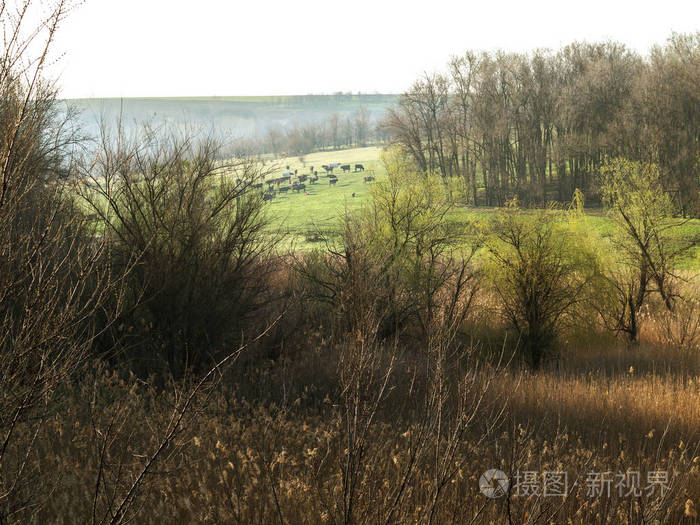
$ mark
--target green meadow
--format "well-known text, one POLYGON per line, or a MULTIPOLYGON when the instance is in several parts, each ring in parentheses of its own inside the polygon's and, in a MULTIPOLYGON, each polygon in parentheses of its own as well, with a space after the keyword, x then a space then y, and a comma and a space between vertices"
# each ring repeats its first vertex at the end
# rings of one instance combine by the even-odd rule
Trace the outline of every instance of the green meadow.
POLYGON ((266 166, 272 171, 267 180, 278 177, 288 168, 293 172, 297 170, 298 174, 310 173, 312 167, 318 172, 319 180, 314 184, 306 182, 306 191, 297 193, 290 191, 285 194, 278 194, 269 204, 273 227, 292 237, 291 242, 306 244, 305 239, 307 233, 314 231, 328 233, 332 231, 346 210, 358 209, 367 200, 371 183, 364 183, 364 177, 372 175, 379 180, 387 175, 381 160, 381 147, 366 147, 343 150, 314 153, 298 157, 281 158, 266 166), (339 179, 335 185, 329 185, 329 178, 320 166, 334 163, 351 164, 351 171, 345 174, 338 167, 332 171, 339 179), (354 164, 363 164, 365 171, 354 172, 354 164))
MULTIPOLYGON (((288 157, 266 162, 266 167, 272 171, 267 180, 278 177, 288 169, 299 174, 310 173, 312 166, 318 173, 319 179, 316 184, 306 183, 306 192, 279 194, 268 203, 272 228, 286 235, 283 246, 293 246, 300 249, 308 249, 314 246, 313 234, 317 232, 326 235, 333 234, 346 210, 350 211, 359 209, 367 201, 372 183, 363 183, 363 177, 372 173, 379 180, 387 176, 382 161, 382 147, 367 147, 343 150, 318 152, 298 157, 288 157), (335 162, 351 165, 351 173, 343 173, 338 167, 332 172, 338 176, 338 182, 331 186, 321 166, 335 162), (354 164, 363 164, 365 171, 353 172, 354 164)), ((683 240, 695 240, 695 246, 684 257, 681 270, 700 269, 700 220, 694 219, 685 222, 679 231, 683 240)), ((487 222, 499 212, 499 208, 465 206, 454 208, 448 219, 457 222, 487 222)), ((605 238, 612 232, 612 224, 601 208, 588 208, 586 212, 586 224, 605 238)))

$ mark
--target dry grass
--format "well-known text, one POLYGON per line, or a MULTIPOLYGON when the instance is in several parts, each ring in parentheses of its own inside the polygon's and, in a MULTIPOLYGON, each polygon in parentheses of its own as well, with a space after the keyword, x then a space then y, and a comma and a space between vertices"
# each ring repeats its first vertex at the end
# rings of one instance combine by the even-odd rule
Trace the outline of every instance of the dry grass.
MULTIPOLYGON (((449 464, 454 466, 435 503, 436 475, 448 449, 449 433, 432 437, 417 454, 425 427, 420 407, 425 377, 423 353, 403 349, 386 397, 367 431, 359 485, 350 522, 342 507, 349 441, 342 395, 336 391, 333 378, 340 364, 332 352, 339 349, 318 337, 308 339, 310 349, 296 353, 293 360, 264 363, 235 371, 235 382, 215 395, 203 415, 172 445, 166 460, 150 474, 137 504, 136 523, 513 523, 696 523, 693 512, 700 502, 700 470, 697 431, 700 427, 700 383, 697 376, 617 370, 618 365, 652 355, 652 347, 644 347, 635 355, 622 347, 615 367, 582 374, 575 359, 571 370, 549 369, 533 374, 484 366, 474 377, 473 396, 485 390, 488 400, 475 414, 474 422, 457 443, 449 464), (492 501, 479 493, 478 478, 488 467, 509 471, 567 471, 571 486, 566 498, 512 495, 492 501), (647 471, 668 470, 670 487, 665 496, 620 497, 613 488, 611 497, 589 497, 585 481, 587 473, 641 471, 643 487, 647 471), (400 484, 406 484, 398 505, 393 501, 400 484), (487 423, 499 420, 499 424, 487 430, 487 423)), ((32 459, 42 471, 51 472, 52 490, 33 522, 68 523, 91 522, 94 512, 109 515, 108 491, 95 503, 95 480, 100 467, 95 444, 110 422, 116 421, 104 476, 105 487, 118 491, 139 471, 149 450, 156 446, 173 398, 98 368, 71 392, 67 407, 46 427, 32 459)), ((386 371, 386 360, 375 365, 386 371)))

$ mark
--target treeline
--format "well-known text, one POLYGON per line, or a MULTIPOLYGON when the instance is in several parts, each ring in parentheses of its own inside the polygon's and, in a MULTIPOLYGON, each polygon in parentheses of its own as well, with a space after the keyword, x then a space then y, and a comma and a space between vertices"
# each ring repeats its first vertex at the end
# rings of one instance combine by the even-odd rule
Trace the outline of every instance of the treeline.
POLYGON ((685 212, 698 212, 698 172, 700 153, 700 35, 672 35, 664 46, 654 46, 648 56, 641 56, 618 42, 574 43, 555 52, 539 50, 532 53, 470 52, 452 59, 446 72, 422 77, 400 99, 383 120, 383 129, 391 135, 391 140, 408 150, 423 171, 437 171, 444 177, 464 177, 469 187, 473 205, 503 205, 512 195, 530 204, 568 200, 575 188, 582 188, 588 197, 595 197, 600 168, 606 158, 619 156, 660 165, 665 189, 671 193, 685 212))
POLYGON ((247 137, 237 141, 233 153, 238 156, 270 154, 277 155, 299 155, 323 150, 361 147, 382 142, 388 138, 388 133, 372 118, 371 113, 366 107, 361 106, 352 113, 344 116, 337 112, 332 114, 329 119, 301 124, 295 123, 291 127, 279 126, 269 129, 264 135, 247 137))

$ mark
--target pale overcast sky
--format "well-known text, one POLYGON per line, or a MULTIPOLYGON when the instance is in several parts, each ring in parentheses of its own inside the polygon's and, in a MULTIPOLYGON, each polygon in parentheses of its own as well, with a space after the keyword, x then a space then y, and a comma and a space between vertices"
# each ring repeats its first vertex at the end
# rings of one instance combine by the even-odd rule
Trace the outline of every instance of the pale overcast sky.
POLYGON ((463 0, 251 0, 88 0, 63 24, 55 50, 65 55, 50 72, 59 78, 63 97, 202 96, 306 94, 351 91, 394 93, 404 91, 422 72, 442 69, 450 56, 471 49, 531 50, 540 47, 555 48, 575 40, 616 39, 643 53, 654 43, 661 43, 673 32, 694 32, 700 30, 700 0, 481 0, 474 2, 463 0))

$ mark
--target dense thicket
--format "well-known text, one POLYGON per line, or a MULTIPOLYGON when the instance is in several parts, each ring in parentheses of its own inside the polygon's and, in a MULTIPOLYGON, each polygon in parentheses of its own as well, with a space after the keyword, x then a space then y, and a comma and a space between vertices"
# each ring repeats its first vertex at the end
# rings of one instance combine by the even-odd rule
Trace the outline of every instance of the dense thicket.
POLYGON ((555 53, 541 49, 530 54, 473 52, 453 58, 446 73, 428 75, 417 81, 388 113, 382 124, 394 142, 409 150, 422 170, 439 172, 443 177, 463 177, 470 188, 470 200, 477 205, 502 205, 515 194, 521 202, 542 203, 548 200, 570 200, 574 188, 582 188, 588 197, 595 197, 600 168, 607 157, 623 156, 629 159, 656 163, 661 167, 663 186, 686 212, 698 213, 700 135, 700 35, 673 35, 664 46, 655 46, 645 58, 619 43, 573 43, 555 53))
POLYGON ((81 174, 78 192, 84 207, 98 225, 102 237, 108 240, 111 250, 110 264, 116 273, 131 265, 132 269, 125 281, 125 309, 107 343, 109 348, 119 341, 132 368, 147 372, 166 369, 179 378, 188 368, 200 369, 209 366, 243 339, 252 315, 269 301, 268 278, 273 266, 269 254, 275 239, 267 227, 261 195, 252 188, 264 175, 258 163, 246 160, 220 161, 220 144, 211 139, 198 140, 145 132, 135 141, 105 135, 99 148, 76 170, 81 174))

